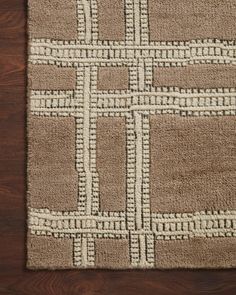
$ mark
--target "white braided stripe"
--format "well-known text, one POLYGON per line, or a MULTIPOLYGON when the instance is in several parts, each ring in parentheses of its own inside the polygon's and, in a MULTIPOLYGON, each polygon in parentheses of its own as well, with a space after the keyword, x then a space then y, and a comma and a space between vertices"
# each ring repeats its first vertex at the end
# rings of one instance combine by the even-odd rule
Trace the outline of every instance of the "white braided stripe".
POLYGON ((236 41, 214 40, 210 39, 185 41, 151 42, 147 45, 132 44, 114 41, 97 41, 87 45, 82 44, 78 41, 58 41, 47 39, 32 39, 30 45, 30 52, 29 61, 34 64, 54 64, 62 66, 77 66, 82 63, 100 65, 103 63, 132 63, 135 59, 142 58, 153 60, 153 66, 184 66, 190 64, 209 63, 232 64, 236 64, 236 41))
MULTIPOLYGON (((55 237, 71 237, 75 238, 81 234, 88 234, 94 237, 110 237, 114 236, 121 237, 127 237, 129 232, 126 228, 126 212, 99 212, 98 216, 90 215, 82 215, 76 211, 61 212, 59 211, 51 211, 47 209, 35 209, 29 208, 29 225, 32 233, 43 235, 52 235, 55 237)), ((195 237, 203 237, 236 236, 236 211, 203 211, 192 213, 163 213, 165 214, 155 213, 151 213, 151 224, 152 230, 138 228, 131 233, 135 234, 154 234, 155 239, 185 239, 195 237)))
POLYGON ((206 39, 202 40, 153 42, 149 40, 148 0, 125 0, 125 41, 99 41, 97 0, 77 0, 77 40, 68 41, 45 39, 30 39, 28 63, 36 65, 54 65, 60 67, 73 67, 76 72, 76 86, 74 90, 29 90, 29 111, 33 116, 52 117, 74 117, 76 124, 76 149, 75 166, 78 173, 78 206, 76 211, 54 211, 47 209, 28 208, 28 226, 31 234, 59 238, 65 237, 73 239, 73 264, 77 268, 95 267, 95 240, 100 238, 119 239, 129 239, 129 247, 130 267, 152 268, 155 266, 154 245, 157 240, 165 240, 190 239, 196 237, 212 238, 217 237, 236 237, 236 211, 225 210, 182 213, 151 213, 149 183, 150 149, 150 131, 149 116, 155 114, 161 115, 170 114, 185 116, 236 116, 236 87, 224 88, 194 89, 195 88, 184 89, 176 87, 153 87, 153 67, 183 67, 196 64, 236 65, 236 40, 206 39), (99 187, 99 178, 96 165, 96 125, 98 117, 124 117, 126 121, 126 210, 121 212, 108 212, 100 211, 99 187), (125 66, 129 72, 129 90, 98 90, 98 67, 125 66))
MULTIPOLYGON (((106 92, 92 93, 91 97, 94 101, 94 105, 90 107, 91 112, 96 116, 107 115, 114 113, 119 113, 124 115, 132 111, 138 111, 144 114, 174 114, 199 116, 218 115, 236 115, 236 88, 200 89, 190 89, 166 88, 152 87, 151 92, 132 92, 108 93, 106 92)), ((47 116, 53 115, 66 116, 73 116, 78 117, 83 110, 83 106, 75 96, 74 91, 31 91, 31 114, 47 116)))

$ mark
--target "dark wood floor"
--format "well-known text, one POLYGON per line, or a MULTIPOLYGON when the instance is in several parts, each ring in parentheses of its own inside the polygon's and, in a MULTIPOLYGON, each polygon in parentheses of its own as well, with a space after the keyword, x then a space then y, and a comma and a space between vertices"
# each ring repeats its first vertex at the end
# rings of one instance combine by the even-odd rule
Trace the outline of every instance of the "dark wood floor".
POLYGON ((232 295, 236 294, 236 270, 212 271, 208 270, 196 271, 187 270, 163 271, 152 270, 146 271, 107 271, 103 270, 63 271, 30 271, 25 269, 25 251, 26 209, 25 191, 26 187, 26 137, 25 120, 26 96, 26 0, 0 0, 0 201, 0 295, 53 295, 94 295, 128 295, 132 294, 139 295, 151 294, 166 295, 188 295, 197 294, 232 295))

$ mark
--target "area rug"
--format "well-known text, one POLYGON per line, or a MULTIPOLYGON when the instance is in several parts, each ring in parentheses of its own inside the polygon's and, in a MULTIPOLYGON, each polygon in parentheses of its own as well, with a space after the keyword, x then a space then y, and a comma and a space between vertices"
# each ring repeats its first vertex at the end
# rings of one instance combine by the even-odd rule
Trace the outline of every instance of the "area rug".
POLYGON ((113 269, 140 268, 236 268, 236 21, 236 0, 33 0, 29 0, 28 103, 28 195, 27 199, 28 217, 28 258, 27 267, 31 269, 90 268, 109 268, 113 269))

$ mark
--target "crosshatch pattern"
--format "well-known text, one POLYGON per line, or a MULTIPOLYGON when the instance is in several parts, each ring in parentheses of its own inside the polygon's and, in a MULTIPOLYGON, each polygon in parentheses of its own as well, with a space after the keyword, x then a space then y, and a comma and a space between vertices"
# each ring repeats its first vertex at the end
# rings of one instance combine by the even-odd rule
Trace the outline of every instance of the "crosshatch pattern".
POLYGON ((234 1, 211 1, 203 7, 202 1, 198 0, 194 9, 193 1, 172 1, 177 13, 169 11, 170 4, 160 0, 70 0, 64 4, 63 0, 44 1, 29 0, 29 62, 28 136, 29 140, 28 175, 28 268, 113 268, 236 267, 236 261, 236 184, 236 121, 236 52, 235 25, 230 16, 236 14, 234 1), (228 22, 209 15, 210 7, 222 14, 222 9, 231 11, 228 22), (178 26, 175 40, 174 36, 172 20, 184 14, 182 32, 178 26), (195 13, 203 11, 203 19, 198 19, 189 13, 196 8, 195 13), (197 21, 201 22, 198 30, 194 27, 197 21), (220 30, 219 25, 221 20, 225 26, 220 30))

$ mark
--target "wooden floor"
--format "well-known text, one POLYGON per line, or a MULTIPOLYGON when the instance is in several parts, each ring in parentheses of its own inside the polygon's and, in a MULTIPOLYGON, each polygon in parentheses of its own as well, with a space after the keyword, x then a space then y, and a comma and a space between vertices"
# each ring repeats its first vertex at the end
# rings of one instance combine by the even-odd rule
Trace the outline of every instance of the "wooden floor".
POLYGON ((107 271, 103 270, 63 271, 30 271, 25 269, 26 254, 25 243, 26 221, 26 201, 25 197, 26 185, 26 130, 25 126, 26 90, 26 0, 0 0, 0 136, 0 243, 0 295, 7 295, 66 295, 128 295, 133 294, 137 295, 154 294, 163 295, 222 294, 236 295, 236 270, 212 271, 208 270, 196 271, 187 270, 163 271, 152 270, 144 271, 107 271))

